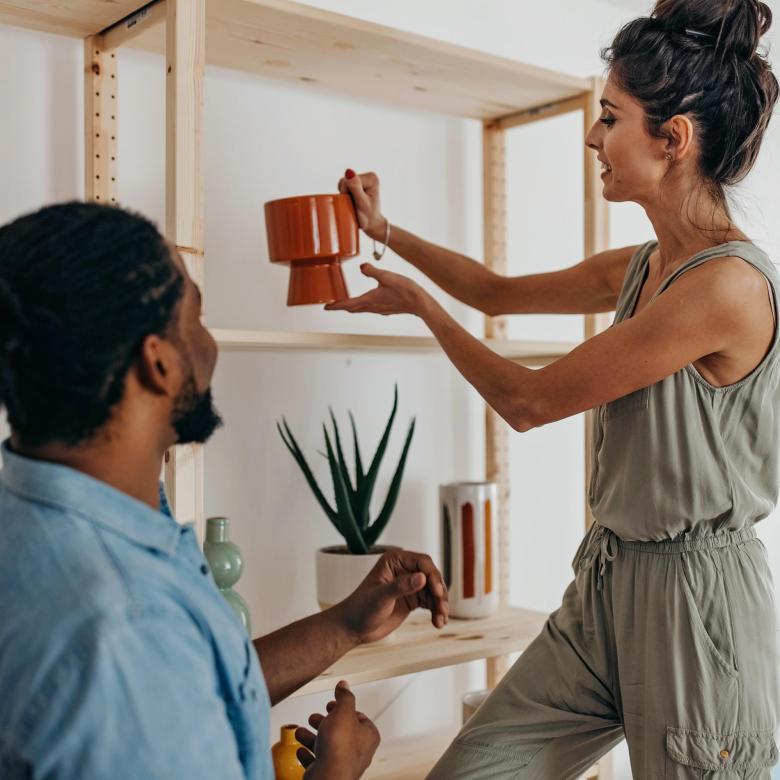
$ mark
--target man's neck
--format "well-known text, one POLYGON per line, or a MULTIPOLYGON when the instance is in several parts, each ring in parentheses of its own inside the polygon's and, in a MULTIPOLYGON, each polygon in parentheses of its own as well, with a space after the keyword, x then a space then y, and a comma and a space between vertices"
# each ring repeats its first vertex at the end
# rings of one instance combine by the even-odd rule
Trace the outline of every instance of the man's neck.
POLYGON ((162 459, 166 448, 155 444, 140 435, 109 433, 98 434, 88 441, 71 447, 58 442, 30 448, 21 445, 12 434, 11 446, 14 451, 28 458, 55 463, 80 471, 113 487, 130 496, 147 504, 155 510, 159 510, 159 481, 162 459))

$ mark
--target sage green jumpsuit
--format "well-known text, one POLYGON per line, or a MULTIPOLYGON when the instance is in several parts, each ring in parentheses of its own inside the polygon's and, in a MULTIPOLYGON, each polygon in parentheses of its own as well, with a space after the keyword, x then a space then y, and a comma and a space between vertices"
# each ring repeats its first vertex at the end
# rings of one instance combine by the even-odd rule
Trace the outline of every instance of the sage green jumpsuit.
MULTIPOLYGON (((747 378, 726 387, 713 387, 691 364, 659 382, 598 408, 594 413, 594 468, 588 496, 596 522, 580 545, 573 562, 574 580, 542 631, 464 728, 430 774, 428 779, 561 780, 577 777, 623 738, 627 740, 634 780, 750 779, 767 780, 778 755, 775 741, 779 712, 777 613, 766 550, 752 527, 771 512, 777 499, 779 473, 780 349, 776 316, 774 336, 768 355, 747 378)), ((694 255, 661 284, 656 297, 688 271, 721 256, 739 256, 762 272, 767 280, 773 312, 777 312, 780 277, 765 253, 749 242, 729 242, 694 255)), ((629 262, 614 322, 631 317, 647 274, 649 256, 657 244, 652 241, 640 247, 629 262)))

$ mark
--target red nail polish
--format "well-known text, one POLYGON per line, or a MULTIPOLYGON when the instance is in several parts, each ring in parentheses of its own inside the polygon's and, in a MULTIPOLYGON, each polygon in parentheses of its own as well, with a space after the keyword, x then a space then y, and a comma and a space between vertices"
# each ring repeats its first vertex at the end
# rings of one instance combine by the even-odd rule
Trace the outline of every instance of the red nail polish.
POLYGON ((352 178, 356 175, 354 171, 350 168, 348 168, 345 172, 345 176, 348 180, 352 178))

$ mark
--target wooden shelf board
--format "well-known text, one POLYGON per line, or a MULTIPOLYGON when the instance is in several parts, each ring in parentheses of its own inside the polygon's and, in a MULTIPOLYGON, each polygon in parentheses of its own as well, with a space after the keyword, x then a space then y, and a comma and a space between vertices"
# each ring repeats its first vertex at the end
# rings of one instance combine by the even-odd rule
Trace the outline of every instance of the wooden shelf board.
MULTIPOLYGON (((223 351, 293 351, 297 350, 320 351, 389 351, 433 353, 443 354, 440 346, 434 338, 428 337, 306 332, 283 332, 212 329, 212 334, 223 351)), ((578 345, 572 342, 513 340, 483 340, 484 344, 500 355, 528 365, 546 365, 568 353, 578 345)))
POLYGON ((400 738, 381 743, 372 763, 364 776, 364 780, 422 780, 433 767, 437 760, 443 753, 457 734, 457 730, 451 729, 400 738))
MULTIPOLYGON (((361 98, 476 119, 495 119, 531 109, 537 109, 588 93, 589 81, 482 52, 286 0, 207 0, 206 59, 209 64, 250 72, 257 75, 341 92, 361 98)), ((97 33, 145 5, 137 0, 18 0, 14 2, 0 0, 0 22, 81 37, 97 33)), ((165 37, 164 24, 138 24, 138 35, 128 44, 132 46, 163 53, 165 37)))
POLYGON ((428 612, 416 611, 391 638, 382 642, 359 647, 349 653, 328 670, 293 695, 298 696, 331 691, 339 680, 345 679, 354 685, 521 651, 538 635, 547 617, 544 613, 507 606, 488 618, 476 620, 463 620, 451 619, 443 629, 437 630, 431 624, 428 612))
MULTIPOLYGON (((423 780, 458 733, 454 728, 390 740, 381 744, 371 765, 364 776, 364 780, 423 780)), ((579 780, 589 780, 598 777, 598 767, 594 766, 579 780)))
POLYGON ((63 2, 63 0, 16 0, 10 1, 0 0, 0 24, 23 27, 39 31, 83 38, 93 35, 138 10, 144 3, 137 0, 78 0, 63 2))

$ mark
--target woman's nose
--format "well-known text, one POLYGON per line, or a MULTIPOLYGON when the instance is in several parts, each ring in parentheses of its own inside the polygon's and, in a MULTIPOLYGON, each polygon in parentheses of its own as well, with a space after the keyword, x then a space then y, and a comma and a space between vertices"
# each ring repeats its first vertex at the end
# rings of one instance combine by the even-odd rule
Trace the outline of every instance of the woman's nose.
POLYGON ((585 138, 585 146, 598 152, 601 147, 597 124, 595 122, 588 132, 585 138))

